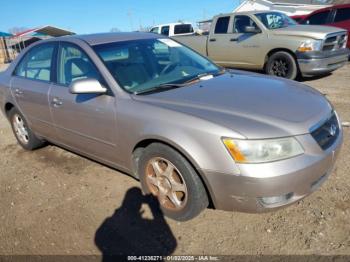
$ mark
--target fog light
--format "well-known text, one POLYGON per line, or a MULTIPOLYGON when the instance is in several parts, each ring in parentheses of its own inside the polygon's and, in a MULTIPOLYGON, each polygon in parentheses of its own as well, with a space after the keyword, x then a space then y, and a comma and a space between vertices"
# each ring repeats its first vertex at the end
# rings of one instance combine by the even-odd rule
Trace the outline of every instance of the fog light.
POLYGON ((279 196, 269 197, 264 197, 260 198, 261 202, 265 205, 273 205, 282 204, 286 202, 292 198, 293 194, 294 193, 290 193, 283 195, 279 196))

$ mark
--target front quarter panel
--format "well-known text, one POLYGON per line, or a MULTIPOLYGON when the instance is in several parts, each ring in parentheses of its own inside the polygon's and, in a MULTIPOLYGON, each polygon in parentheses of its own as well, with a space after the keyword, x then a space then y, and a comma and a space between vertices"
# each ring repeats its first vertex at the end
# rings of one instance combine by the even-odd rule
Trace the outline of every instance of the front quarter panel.
POLYGON ((214 170, 239 175, 239 170, 221 141, 221 137, 240 137, 240 135, 230 130, 201 119, 195 117, 156 106, 147 103, 136 101, 132 99, 119 99, 117 102, 117 125, 120 129, 119 136, 119 147, 124 159, 124 164, 127 169, 132 170, 133 168, 132 157, 133 151, 138 143, 145 140, 154 140, 163 142, 180 151, 197 169, 214 170))
POLYGON ((10 86, 11 88, 11 76, 2 72, 0 74, 0 107, 2 112, 6 117, 5 107, 7 103, 15 104, 15 102, 12 96, 10 86))

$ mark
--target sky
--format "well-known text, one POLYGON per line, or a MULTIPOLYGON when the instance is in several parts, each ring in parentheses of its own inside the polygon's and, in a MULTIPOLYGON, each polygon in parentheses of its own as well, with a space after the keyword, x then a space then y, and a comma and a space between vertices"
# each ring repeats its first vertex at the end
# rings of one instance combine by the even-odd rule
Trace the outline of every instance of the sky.
POLYGON ((2 5, 2 10, 0 18, 0 31, 8 32, 9 28, 19 27, 32 28, 47 25, 51 25, 70 30, 76 33, 81 34, 103 32, 108 32, 113 28, 117 28, 122 31, 131 31, 138 30, 141 26, 151 26, 157 24, 175 22, 179 20, 194 22, 205 19, 209 19, 214 15, 222 13, 231 12, 239 4, 239 0, 172 0, 81 0, 26 0, 24 1, 12 1, 2 5), (4 5, 8 7, 3 8, 4 5))

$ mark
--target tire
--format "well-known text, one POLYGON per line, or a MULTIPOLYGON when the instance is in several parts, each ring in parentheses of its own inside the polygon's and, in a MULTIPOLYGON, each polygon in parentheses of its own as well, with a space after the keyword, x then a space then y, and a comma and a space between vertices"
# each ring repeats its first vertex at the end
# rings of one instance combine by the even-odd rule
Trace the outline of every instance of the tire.
POLYGON ((295 59, 292 55, 287 52, 283 51, 279 51, 271 55, 268 59, 267 65, 265 70, 267 74, 271 75, 285 78, 293 80, 297 78, 298 72, 298 67, 295 59))
POLYGON ((187 221, 199 215, 204 209, 208 207, 209 202, 206 190, 199 176, 189 162, 180 154, 175 150, 170 147, 160 143, 154 143, 145 148, 139 160, 138 171, 142 188, 144 193, 153 195, 158 198, 161 209, 166 216, 177 221, 187 221))
POLYGON ((31 151, 41 147, 46 143, 42 140, 36 137, 35 135, 29 127, 24 117, 16 108, 12 108, 9 112, 8 115, 12 130, 19 144, 26 150, 31 151))

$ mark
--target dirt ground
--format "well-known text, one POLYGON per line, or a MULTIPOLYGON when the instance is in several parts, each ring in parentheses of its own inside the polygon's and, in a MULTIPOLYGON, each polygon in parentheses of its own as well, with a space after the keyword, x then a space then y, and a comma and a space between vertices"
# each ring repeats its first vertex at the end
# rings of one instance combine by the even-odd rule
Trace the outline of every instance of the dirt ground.
MULTIPOLYGON (((114 170, 53 146, 49 146, 34 152, 26 152, 17 145, 8 123, 1 114, 0 124, 0 255, 56 254, 60 255, 105 254, 111 251, 130 254, 134 251, 167 255, 173 254, 182 255, 307 255, 350 255, 350 128, 344 128, 345 142, 334 173, 322 188, 307 198, 292 206, 273 213, 261 214, 246 214, 235 212, 226 212, 207 209, 196 219, 183 223, 176 222, 158 215, 152 215, 148 204, 151 200, 141 197, 138 181, 114 170)), ((331 75, 322 78, 310 79, 304 82, 327 94, 328 98, 333 102, 343 121, 350 121, 350 64, 331 75)))

